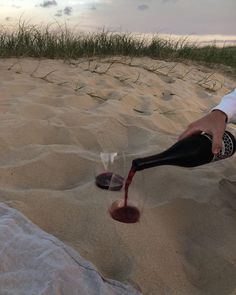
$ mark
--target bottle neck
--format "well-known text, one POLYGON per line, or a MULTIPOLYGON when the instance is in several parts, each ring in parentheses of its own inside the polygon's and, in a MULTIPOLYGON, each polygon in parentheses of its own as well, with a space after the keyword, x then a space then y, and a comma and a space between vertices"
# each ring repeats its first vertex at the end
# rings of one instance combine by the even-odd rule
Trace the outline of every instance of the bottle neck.
POLYGON ((145 169, 163 165, 171 165, 171 161, 172 163, 170 156, 168 156, 167 151, 164 151, 164 152, 146 157, 134 159, 132 163, 132 166, 136 172, 137 171, 143 170, 145 169))

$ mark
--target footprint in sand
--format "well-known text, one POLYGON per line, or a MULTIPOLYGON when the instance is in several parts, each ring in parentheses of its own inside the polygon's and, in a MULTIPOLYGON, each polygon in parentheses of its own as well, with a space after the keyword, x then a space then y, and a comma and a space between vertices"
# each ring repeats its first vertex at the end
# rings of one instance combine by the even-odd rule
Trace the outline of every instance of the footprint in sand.
POLYGON ((211 98, 213 97, 213 93, 206 89, 204 89, 199 86, 196 88, 196 92, 199 98, 204 99, 211 98))
POLYGON ((140 114, 147 116, 149 116, 153 114, 153 112, 154 112, 158 109, 147 109, 140 107, 136 107, 138 108, 133 108, 134 111, 140 114))
POLYGON ((121 100, 124 95, 121 91, 112 91, 108 92, 108 93, 106 97, 108 98, 106 99, 121 100))
POLYGON ((169 90, 164 90, 166 91, 162 92, 162 99, 166 101, 168 101, 172 99, 175 94, 174 92, 173 94, 173 92, 169 90))
POLYGON ((159 77, 165 82, 169 84, 171 84, 175 82, 175 79, 169 76, 165 76, 165 75, 159 77))
POLYGON ((151 97, 147 96, 142 96, 140 97, 142 101, 137 107, 133 108, 134 111, 143 115, 149 116, 153 114, 157 109, 153 104, 152 99, 151 97))

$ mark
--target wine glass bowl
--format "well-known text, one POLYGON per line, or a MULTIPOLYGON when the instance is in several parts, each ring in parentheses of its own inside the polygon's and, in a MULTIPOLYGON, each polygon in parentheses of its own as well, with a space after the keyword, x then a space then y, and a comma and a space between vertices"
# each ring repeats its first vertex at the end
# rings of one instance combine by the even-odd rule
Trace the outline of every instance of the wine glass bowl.
POLYGON ((113 202, 109 210, 109 212, 112 218, 117 221, 124 223, 135 223, 139 221, 141 215, 139 209, 133 205, 129 205, 125 204, 124 200, 115 200, 117 201, 113 202))
POLYGON ((124 182, 124 178, 121 176, 112 172, 104 172, 96 176, 95 182, 98 187, 103 189, 115 191, 118 191, 122 189, 124 182))
POLYGON ((95 174, 95 183, 98 187, 102 189, 114 191, 118 191, 122 189, 125 180, 123 176, 126 173, 124 172, 125 166, 125 162, 124 155, 123 153, 111 152, 101 152, 100 155, 99 160, 95 168, 96 169, 95 174))

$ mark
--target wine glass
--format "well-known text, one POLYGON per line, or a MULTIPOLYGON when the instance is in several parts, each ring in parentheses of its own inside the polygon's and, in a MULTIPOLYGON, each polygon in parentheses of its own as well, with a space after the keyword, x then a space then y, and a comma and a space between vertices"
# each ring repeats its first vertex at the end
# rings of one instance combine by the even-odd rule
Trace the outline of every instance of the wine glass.
POLYGON ((124 153, 112 152, 106 152, 104 151, 99 153, 99 160, 96 166, 96 171, 95 182, 96 184, 99 188, 113 191, 117 191, 121 190, 124 184, 124 178, 125 172, 124 174, 125 166, 125 160, 124 153))
POLYGON ((125 204, 125 201, 123 200, 118 200, 114 201, 109 209, 109 212, 112 218, 117 221, 124 223, 135 223, 139 221, 140 219, 140 214, 141 216, 140 210, 136 206, 129 204, 125 204))
MULTIPOLYGON (((114 220, 125 223, 135 223, 139 221, 141 213, 138 207, 141 207, 141 203, 143 203, 143 200, 141 191, 137 184, 137 182, 132 180, 135 175, 135 171, 131 167, 122 190, 123 195, 123 199, 120 199, 113 201, 109 209, 109 213, 114 220)), ((142 172, 140 175, 140 172, 137 178, 138 182, 138 183, 142 185, 143 184, 142 177, 142 172)))

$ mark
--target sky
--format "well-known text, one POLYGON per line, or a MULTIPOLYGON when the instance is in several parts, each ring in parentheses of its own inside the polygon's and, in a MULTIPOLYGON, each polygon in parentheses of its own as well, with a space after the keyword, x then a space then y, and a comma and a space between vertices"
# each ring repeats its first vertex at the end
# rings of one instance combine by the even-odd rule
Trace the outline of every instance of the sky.
POLYGON ((183 35, 207 35, 211 34, 220 35, 236 36, 236 0, 66 0, 0 0, 0 23, 6 25, 11 25, 18 21, 20 17, 32 23, 42 23, 46 24, 54 22, 66 22, 69 26, 78 28, 83 31, 95 31, 99 29, 104 28, 114 31, 149 33, 161 33, 183 35))

